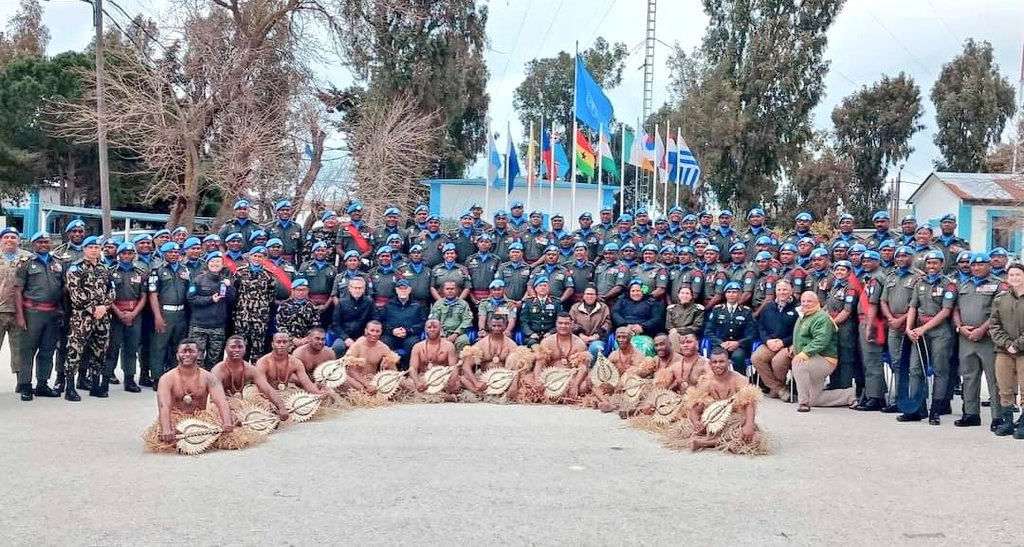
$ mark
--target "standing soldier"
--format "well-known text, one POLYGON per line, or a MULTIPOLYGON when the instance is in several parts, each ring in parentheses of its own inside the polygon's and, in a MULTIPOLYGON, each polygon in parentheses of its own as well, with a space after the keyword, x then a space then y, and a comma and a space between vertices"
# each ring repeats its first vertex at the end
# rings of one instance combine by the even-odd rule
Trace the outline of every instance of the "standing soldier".
POLYGON ((476 239, 479 233, 473 224, 474 220, 469 211, 464 211, 460 217, 460 227, 447 235, 450 244, 454 245, 457 255, 457 261, 464 264, 467 258, 476 252, 477 248, 476 243, 476 239))
POLYGON ((411 294, 411 298, 419 303, 423 307, 427 310, 432 301, 431 286, 431 269, 424 263, 423 258, 424 255, 422 246, 418 245, 411 246, 409 254, 409 261, 398 269, 399 278, 409 282, 412 290, 411 294))
POLYGON ((214 252, 219 252, 221 247, 222 241, 218 234, 208 234, 202 240, 202 248, 203 260, 205 261, 210 254, 214 252))
POLYGON ((222 253, 214 252, 209 255, 206 269, 193 278, 189 287, 187 297, 191 314, 188 337, 197 341, 202 355, 201 366, 208 370, 221 361, 223 356, 229 311, 235 298, 235 293, 229 271, 224 267, 222 253))
POLYGON ((926 374, 933 372, 932 403, 928 417, 929 425, 940 425, 940 415, 948 410, 949 402, 945 399, 949 378, 950 360, 953 341, 953 333, 949 319, 956 301, 956 287, 943 274, 944 253, 935 249, 925 257, 925 273, 916 283, 908 314, 907 327, 907 336, 911 341, 913 348, 910 367, 910 393, 919 404, 916 414, 904 414, 899 417, 900 421, 920 421, 925 416, 927 393, 926 374))
POLYGON ((320 314, 319 326, 324 329, 330 326, 332 314, 330 296, 336 274, 336 267, 328 261, 327 256, 329 247, 324 241, 318 241, 312 245, 310 260, 303 264, 298 273, 299 277, 305 279, 309 282, 309 299, 318 307, 320 314))
MULTIPOLYGON (((153 310, 143 309, 140 319, 141 325, 140 329, 141 335, 139 341, 139 362, 140 376, 139 385, 143 387, 152 387, 152 336, 155 331, 153 310)), ((144 293, 148 284, 148 279, 151 272, 163 264, 162 260, 155 255, 153 237, 148 234, 141 234, 131 239, 136 252, 135 265, 140 266, 145 273, 146 284, 144 288, 144 293)))
POLYGON ((347 254, 348 251, 357 251, 362 259, 369 258, 372 251, 372 230, 363 220, 363 206, 362 202, 357 201, 350 204, 346 209, 346 213, 350 218, 349 222, 339 230, 337 244, 339 255, 347 254))
MULTIPOLYGON (((0 343, 7 337, 10 353, 10 365, 12 373, 17 377, 19 372, 21 336, 15 320, 16 311, 15 300, 17 269, 21 263, 31 259, 31 253, 19 248, 20 238, 19 232, 14 227, 8 227, 0 231, 0 292, 0 343)), ((18 383, 16 392, 21 393, 23 389, 22 384, 18 383)))
POLYGON ((281 258, 295 266, 302 262, 304 234, 301 226, 292 220, 292 203, 285 198, 276 202, 274 206, 277 217, 276 220, 266 225, 264 229, 271 239, 276 238, 282 240, 282 253, 281 258))
POLYGON ((404 243, 407 249, 415 244, 420 234, 427 230, 427 221, 429 214, 429 209, 426 205, 420 204, 415 209, 412 218, 407 220, 406 227, 404 234, 404 243))
POLYGON ((618 261, 618 245, 614 243, 606 243, 603 248, 602 261, 594 268, 593 277, 599 299, 610 306, 618 295, 624 291, 629 280, 629 272, 627 267, 618 261))
POLYGON ((235 232, 227 236, 224 240, 226 250, 223 256, 225 267, 232 273, 245 266, 246 260, 243 250, 243 237, 241 233, 235 232))
POLYGON ((121 243, 120 239, 111 237, 103 239, 101 261, 102 264, 110 269, 116 266, 118 261, 117 252, 117 248, 121 243))
POLYGON ((516 200, 510 203, 509 227, 516 232, 521 233, 527 228, 528 222, 528 217, 524 216, 524 206, 522 201, 516 200))
POLYGON ((543 216, 540 210, 535 210, 530 212, 529 217, 529 223, 524 230, 520 231, 521 240, 524 247, 524 258, 526 262, 532 266, 537 265, 549 244, 549 240, 547 232, 543 229, 543 216))
POLYGON ((689 287, 694 301, 700 300, 703 292, 703 279, 702 272, 694 265, 694 249, 687 244, 678 248, 679 262, 669 270, 670 301, 678 305, 679 288, 689 287))
POLYGON ((58 396, 66 387, 76 397, 74 377, 67 379, 62 370, 58 377, 57 390, 51 390, 48 386, 48 380, 53 368, 53 356, 57 342, 62 312, 64 277, 64 269, 62 263, 50 253, 50 239, 46 232, 37 232, 30 238, 34 255, 20 263, 16 272, 15 287, 15 321, 18 328, 26 331, 21 334, 20 347, 21 351, 18 382, 21 389, 22 400, 32 400, 33 392, 45 397, 58 396), (35 392, 31 391, 33 364, 35 369, 37 383, 35 392))
POLYGON ((321 215, 321 219, 320 226, 311 230, 307 235, 304 247, 308 252, 307 261, 312 258, 314 244, 321 242, 325 244, 327 250, 324 259, 329 265, 336 266, 336 255, 335 242, 338 236, 338 231, 339 221, 336 213, 332 210, 326 210, 321 215))
POLYGON ((797 246, 800 240, 806 238, 811 238, 813 242, 814 237, 811 231, 811 227, 813 222, 813 216, 808 212, 799 212, 795 218, 795 230, 786 236, 782 243, 790 243, 797 246))
POLYGON ((171 240, 171 231, 165 228, 156 231, 153 235, 153 240, 154 252, 158 258, 161 256, 160 248, 166 243, 171 240))
POLYGON ((476 244, 479 251, 469 256, 464 262, 469 273, 470 298, 474 306, 478 306, 482 300, 486 299, 490 294, 489 288, 501 265, 498 257, 491 252, 492 239, 490 234, 485 233, 478 236, 476 244))
POLYGON ((442 335, 456 346, 456 350, 460 351, 471 342, 466 331, 472 326, 473 315, 468 303, 458 295, 460 291, 455 281, 448 280, 442 286, 443 295, 431 306, 429 318, 440 320, 442 328, 442 335))
POLYGON ((737 283, 742 287, 742 291, 739 303, 750 307, 754 291, 757 274, 753 270, 748 267, 746 252, 746 247, 743 243, 737 242, 732 245, 729 249, 729 259, 724 267, 727 277, 727 282, 733 281, 737 283))
POLYGON ((566 266, 573 281, 573 287, 579 289, 574 291, 573 302, 577 302, 582 300, 583 290, 594 283, 595 265, 589 259, 589 246, 583 241, 577 241, 573 247, 573 260, 569 263, 566 266))
MULTIPOLYGON (((860 359, 858 329, 857 305, 859 297, 859 282, 855 281, 852 262, 844 260, 835 263, 833 267, 831 283, 826 284, 826 301, 825 308, 838 328, 838 355, 839 364, 830 377, 829 386, 833 389, 843 389, 851 387, 856 378, 863 378, 863 371, 860 359)), ((862 391, 863 382, 859 382, 856 391, 862 391)))
POLYGON ((122 243, 117 249, 118 262, 109 269, 114 290, 111 325, 111 334, 105 361, 105 377, 113 378, 119 357, 125 379, 124 384, 125 391, 136 393, 141 391, 135 380, 136 366, 142 328, 142 317, 146 303, 145 289, 149 273, 144 267, 135 261, 135 250, 131 243, 122 243))
POLYGON ((903 245, 913 246, 916 238, 916 234, 918 227, 915 215, 906 215, 901 219, 900 224, 901 233, 898 234, 896 243, 903 245))
POLYGON ((180 264, 180 251, 178 245, 172 242, 167 242, 160 249, 165 263, 157 269, 150 271, 147 290, 149 307, 154 315, 155 332, 152 337, 151 362, 154 391, 157 387, 156 383, 164 372, 176 366, 176 349, 181 340, 185 338, 187 333, 187 319, 186 310, 187 296, 191 279, 188 269, 180 264))
POLYGON ((509 261, 501 264, 495 278, 504 283, 506 297, 513 302, 521 302, 527 293, 531 269, 523 259, 523 244, 518 241, 509 246, 509 261))
POLYGON ((754 256, 755 254, 757 241, 762 237, 767 236, 772 239, 776 238, 775 234, 765 224, 765 212, 763 208, 755 207, 748 211, 747 218, 748 227, 746 231, 739 236, 739 242, 741 242, 747 247, 747 256, 754 256))
POLYGON ((67 224, 65 228, 65 233, 68 237, 68 240, 53 250, 53 255, 60 259, 64 264, 65 268, 72 263, 82 258, 84 254, 84 247, 83 243, 86 236, 86 224, 80 219, 74 219, 67 224))
POLYGON ((518 240, 518 234, 508 226, 508 218, 506 214, 502 209, 494 213, 494 227, 485 233, 490 235, 493 241, 492 251, 498 258, 499 262, 506 262, 509 258, 508 250, 510 245, 518 240))
POLYGON ((390 206, 385 209, 383 214, 385 219, 384 225, 375 230, 372 237, 372 244, 378 248, 388 245, 388 237, 395 234, 404 239, 404 231, 399 225, 399 220, 400 210, 396 207, 390 206))
POLYGON ((852 246, 857 243, 861 243, 860 239, 854 232, 854 216, 848 213, 844 213, 839 218, 837 227, 838 225, 839 234, 830 242, 830 246, 839 241, 843 241, 852 246))
POLYGON ((264 262, 264 268, 271 272, 274 276, 276 284, 275 302, 280 302, 289 298, 291 293, 291 283, 296 277, 297 272, 294 266, 283 258, 283 252, 284 244, 279 238, 272 238, 266 242, 267 258, 264 262))
POLYGON ((183 250, 185 241, 190 235, 189 230, 184 226, 176 226, 171 232, 171 240, 177 243, 183 250))
POLYGON ((202 247, 201 240, 196 237, 189 237, 181 244, 181 248, 184 255, 180 262, 189 270, 190 276, 194 277, 204 268, 205 264, 202 257, 202 247))
POLYGON ((886 327, 879 307, 887 276, 879 267, 881 255, 876 251, 870 250, 863 253, 862 260, 862 270, 859 280, 862 286, 858 296, 859 339, 863 369, 863 395, 854 408, 859 411, 879 411, 884 409, 886 405, 885 397, 886 387, 882 354, 886 327))
POLYGON ((449 281, 455 283, 457 290, 456 296, 460 299, 468 298, 469 291, 469 271, 465 266, 456 262, 457 254, 455 245, 451 243, 446 243, 443 249, 443 262, 431 269, 431 294, 435 301, 441 300, 444 284, 449 281))
POLYGON ((917 281, 917 275, 911 267, 912 249, 907 246, 899 246, 894 255, 895 267, 885 278, 880 304, 881 312, 888 324, 887 343, 890 358, 895 397, 883 411, 885 413, 895 413, 899 411, 897 401, 906 399, 909 382, 908 367, 910 348, 905 337, 907 314, 917 281))
MULTIPOLYGON (((249 212, 250 202, 246 199, 239 199, 233 204, 234 218, 227 220, 222 226, 219 232, 219 236, 223 241, 227 241, 227 236, 233 233, 240 233, 242 237, 243 246, 249 245, 251 233, 260 227, 249 218, 249 212)), ((246 246, 243 251, 249 250, 246 246)))
POLYGON ((531 281, 542 277, 548 280, 548 284, 551 296, 567 307, 566 301, 570 303, 574 290, 573 279, 566 267, 559 264, 559 252, 557 247, 550 246, 545 249, 543 257, 543 263, 533 268, 531 272, 531 281))
POLYGON ((246 341, 246 359, 251 360, 254 356, 258 358, 266 352, 265 338, 270 322, 271 307, 276 293, 276 279, 264 266, 267 254, 266 247, 258 246, 249 251, 249 264, 235 273, 234 284, 237 297, 233 318, 234 334, 241 335, 246 341))
POLYGON ((437 215, 430 215, 427 219, 427 229, 420 233, 414 244, 419 245, 421 249, 423 261, 429 269, 443 262, 442 250, 447 242, 445 235, 440 231, 441 225, 441 218, 437 215))
POLYGON ((658 249, 656 245, 648 242, 641 250, 642 262, 632 268, 630 273, 633 279, 638 279, 642 281, 644 294, 656 300, 663 299, 668 289, 669 282, 667 269, 658 262, 658 249))
POLYGON ((291 349, 306 343, 310 330, 319 324, 319 311, 314 303, 309 298, 309 282, 302 277, 292 282, 291 295, 288 299, 281 303, 277 313, 277 332, 286 332, 289 336, 291 349))
MULTIPOLYGON (((718 229, 712 232, 709 239, 710 243, 723 250, 732 248, 734 244, 738 241, 740 237, 731 226, 733 216, 731 210, 723 210, 719 215, 719 225, 718 229)), ((720 261, 724 263, 729 262, 729 256, 721 256, 720 261)))
POLYGON ((382 308, 397 294, 395 290, 397 281, 399 277, 392 261, 392 248, 386 245, 381 247, 376 251, 377 265, 368 272, 368 275, 375 305, 378 310, 382 308))
POLYGON ((755 257, 755 268, 752 268, 754 275, 752 283, 752 295, 750 305, 754 317, 759 318, 763 307, 775 301, 775 286, 778 279, 778 276, 771 266, 772 260, 771 252, 766 251, 759 251, 755 257))
MULTIPOLYGON (((83 242, 83 258, 76 261, 67 269, 66 285, 72 309, 68 319, 70 338, 68 344, 67 368, 66 375, 69 380, 77 370, 86 368, 91 382, 89 396, 108 397, 109 377, 103 375, 110 332, 110 316, 108 312, 115 298, 109 270, 99 262, 102 249, 97 236, 89 236, 83 242)), ((80 401, 78 394, 68 389, 65 398, 70 401, 80 401)))
MULTIPOLYGON (((589 212, 584 212, 578 218, 580 228, 573 232, 574 239, 585 244, 588 252, 587 260, 592 262, 595 261, 601 252, 604 240, 603 235, 600 231, 592 228, 593 221, 592 216, 589 212)), ((608 215, 610 219, 610 210, 608 215)))
POLYGON ((606 242, 610 241, 610 236, 615 235, 616 227, 613 221, 613 211, 611 207, 602 207, 599 213, 599 223, 593 228, 598 234, 602 242, 606 242))
POLYGON ((867 248, 873 250, 877 250, 881 243, 888 239, 899 242, 898 236, 890 231, 891 217, 887 211, 877 211, 872 218, 872 222, 877 230, 869 236, 865 242, 867 248))
POLYGON ((953 261, 961 251, 970 250, 970 245, 963 239, 956 235, 957 222, 955 216, 951 214, 946 214, 940 220, 940 234, 938 238, 934 240, 934 244, 943 250, 946 257, 947 273, 951 272, 955 266, 953 261))
POLYGON ((981 426, 980 409, 981 377, 983 372, 987 382, 988 392, 991 398, 991 430, 995 431, 1001 423, 1003 412, 998 395, 998 385, 995 376, 995 348, 989 334, 990 318, 993 301, 1001 289, 1005 290, 1000 281, 990 275, 990 260, 986 253, 973 253, 971 257, 971 278, 958 284, 957 306, 953 312, 952 322, 959 337, 959 366, 963 379, 962 395, 964 406, 962 418, 953 422, 956 427, 981 426))
MULTIPOLYGON (((72 263, 82 258, 83 254, 83 242, 86 236, 86 224, 80 219, 74 219, 66 225, 65 230, 68 240, 54 250, 52 255, 60 261, 65 272, 72 263)), ((58 383, 65 374, 67 350, 67 346, 69 338, 69 330, 68 319, 70 315, 70 303, 65 293, 62 303, 63 312, 60 321, 57 343, 56 366, 58 373, 58 383)), ((87 389, 89 386, 86 378, 87 370, 81 369, 77 381, 77 389, 87 389)))

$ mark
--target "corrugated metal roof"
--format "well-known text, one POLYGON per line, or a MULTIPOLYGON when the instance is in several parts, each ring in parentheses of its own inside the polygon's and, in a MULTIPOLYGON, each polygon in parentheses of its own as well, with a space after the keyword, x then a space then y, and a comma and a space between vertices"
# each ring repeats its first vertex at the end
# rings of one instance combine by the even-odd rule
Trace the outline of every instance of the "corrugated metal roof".
POLYGON ((933 174, 948 188, 963 200, 972 201, 1013 203, 1024 203, 1024 176, 1007 174, 937 172, 933 174))

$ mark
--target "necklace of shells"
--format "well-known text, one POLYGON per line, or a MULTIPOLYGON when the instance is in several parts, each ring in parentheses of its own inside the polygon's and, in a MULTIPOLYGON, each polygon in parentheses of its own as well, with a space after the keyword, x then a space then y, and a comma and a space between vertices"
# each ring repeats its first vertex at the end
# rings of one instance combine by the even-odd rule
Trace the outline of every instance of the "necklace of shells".
POLYGON ((426 365, 429 368, 440 362, 441 352, 441 340, 439 336, 437 341, 435 350, 431 353, 430 347, 431 343, 429 338, 425 339, 424 354, 427 362, 426 365))
POLYGON ((230 394, 241 392, 245 384, 245 378, 244 361, 241 366, 240 372, 237 383, 236 382, 234 373, 229 364, 226 368, 228 375, 228 381, 225 385, 225 391, 230 394))
POLYGON ((198 388, 198 384, 193 388, 189 388, 186 386, 187 382, 182 377, 182 388, 185 393, 182 398, 182 402, 186 405, 192 405, 194 400, 193 396, 193 392, 198 388))
POLYGON ((278 390, 283 390, 287 388, 287 381, 290 375, 290 371, 288 369, 288 360, 285 361, 285 370, 283 375, 280 374, 280 370, 276 362, 272 358, 270 361, 271 367, 274 371, 277 378, 276 381, 271 381, 268 374, 268 382, 276 386, 278 390))
POLYGON ((568 349, 563 351, 562 347, 559 341, 560 336, 556 335, 555 340, 556 349, 557 349, 562 366, 568 365, 568 360, 567 358, 572 349, 572 344, 573 340, 571 334, 569 337, 569 342, 568 349))
POLYGON ((488 342, 487 344, 488 352, 491 356, 491 362, 496 365, 501 364, 501 354, 505 346, 505 341, 503 336, 497 351, 494 350, 493 343, 493 336, 488 336, 488 342))

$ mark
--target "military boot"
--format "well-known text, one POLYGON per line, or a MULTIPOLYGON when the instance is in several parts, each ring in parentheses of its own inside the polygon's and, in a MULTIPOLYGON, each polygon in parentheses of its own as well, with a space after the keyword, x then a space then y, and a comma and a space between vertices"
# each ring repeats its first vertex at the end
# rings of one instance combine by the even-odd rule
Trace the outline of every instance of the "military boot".
POLYGON ((138 384, 137 385, 133 376, 126 376, 124 383, 124 390, 128 392, 135 393, 139 393, 141 390, 138 384))
POLYGON ((95 375, 90 384, 89 395, 95 397, 104 398, 108 396, 103 387, 103 381, 99 375, 95 375))
POLYGON ((74 382, 66 382, 66 386, 64 398, 69 401, 76 402, 81 401, 81 396, 77 393, 74 382))
POLYGON ((59 393, 63 393, 65 389, 66 383, 66 375, 64 367, 58 367, 56 381, 53 389, 59 393))
POLYGON ((21 401, 32 401, 34 397, 32 388, 31 384, 17 384, 17 393, 19 393, 21 401))
POLYGON ((1013 434, 1013 439, 1024 439, 1024 416, 1023 414, 1016 424, 1016 428, 1013 434))
POLYGON ((153 387, 153 381, 151 377, 150 372, 146 370, 143 370, 140 377, 139 385, 145 387, 153 387))
POLYGON ((994 434, 997 436, 1007 436, 1012 435, 1015 431, 1015 425, 1013 419, 1013 412, 1009 409, 1004 409, 1002 419, 1002 423, 995 429, 994 434))
POLYGON ((91 389, 91 383, 87 377, 87 371, 79 369, 77 379, 76 388, 84 390, 87 389, 91 389))

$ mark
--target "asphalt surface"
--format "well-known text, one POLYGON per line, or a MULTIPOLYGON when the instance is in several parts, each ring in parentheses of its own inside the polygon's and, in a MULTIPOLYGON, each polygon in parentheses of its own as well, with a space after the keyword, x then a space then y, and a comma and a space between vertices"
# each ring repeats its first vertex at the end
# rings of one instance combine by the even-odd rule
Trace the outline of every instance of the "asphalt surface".
POLYGON ((19 402, 11 374, 0 374, 1 529, 7 545, 309 545, 314 543, 360 545, 649 545, 675 543, 767 545, 883 544, 910 545, 1024 545, 1019 510, 1024 473, 1024 441, 993 437, 986 427, 958 430, 946 416, 941 427, 896 423, 893 416, 827 408, 799 415, 793 406, 770 400, 761 405, 759 421, 776 442, 773 456, 745 457, 709 452, 690 454, 664 449, 652 434, 626 427, 615 416, 574 408, 475 404, 409 405, 357 410, 324 420, 285 427, 260 445, 238 452, 212 452, 196 457, 143 453, 140 433, 156 416, 155 393, 130 394, 115 385, 106 401, 87 397, 76 405, 57 398, 19 402))

